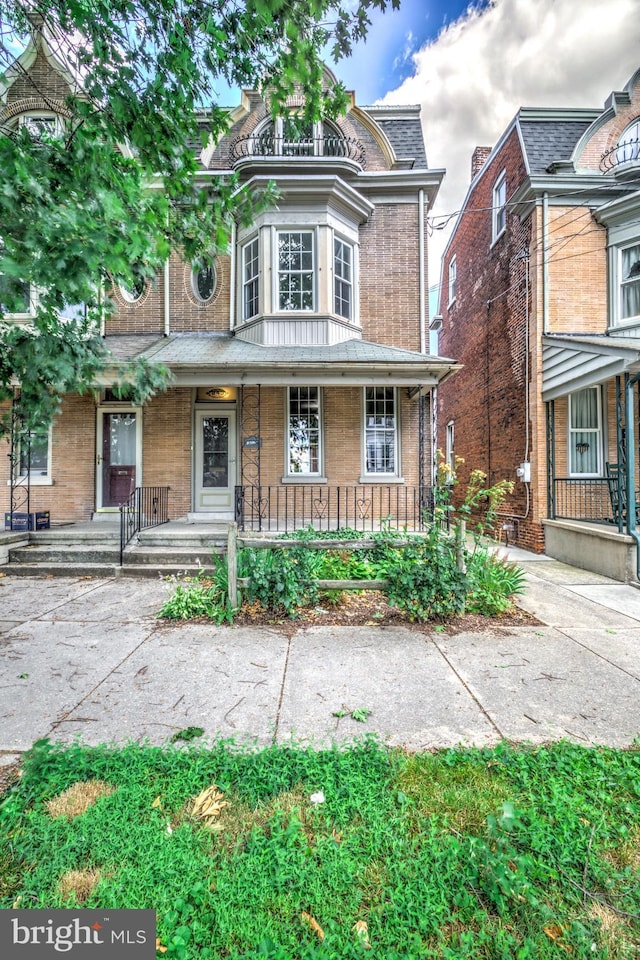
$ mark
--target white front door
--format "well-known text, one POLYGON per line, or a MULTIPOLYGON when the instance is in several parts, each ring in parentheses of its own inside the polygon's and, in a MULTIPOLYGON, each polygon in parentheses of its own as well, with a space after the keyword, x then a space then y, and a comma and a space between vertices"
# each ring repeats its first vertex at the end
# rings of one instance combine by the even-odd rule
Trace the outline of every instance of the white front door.
POLYGON ((139 409, 125 409, 121 407, 99 407, 97 413, 97 438, 96 505, 98 510, 115 510, 126 501, 140 481, 141 475, 141 434, 140 425, 141 413, 139 409))
POLYGON ((234 508, 234 490, 236 482, 236 451, 235 410, 221 410, 209 408, 205 410, 196 410, 195 425, 195 477, 194 506, 196 512, 219 512, 231 516, 234 508))

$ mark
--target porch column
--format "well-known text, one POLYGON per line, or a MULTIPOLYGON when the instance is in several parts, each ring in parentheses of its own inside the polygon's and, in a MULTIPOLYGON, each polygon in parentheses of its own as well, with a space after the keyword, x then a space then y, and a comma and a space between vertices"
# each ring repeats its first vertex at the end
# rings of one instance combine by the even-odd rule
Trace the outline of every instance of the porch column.
POLYGON ((547 511, 549 519, 555 519, 555 490, 554 486, 555 480, 555 409, 554 400, 546 402, 546 435, 547 457, 547 511))

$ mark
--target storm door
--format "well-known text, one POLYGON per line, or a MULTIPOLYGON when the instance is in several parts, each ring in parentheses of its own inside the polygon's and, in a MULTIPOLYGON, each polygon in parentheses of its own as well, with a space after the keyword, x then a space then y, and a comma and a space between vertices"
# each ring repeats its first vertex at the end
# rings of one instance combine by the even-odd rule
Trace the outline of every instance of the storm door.
POLYGON ((195 512, 218 511, 225 514, 232 514, 233 508, 234 489, 236 482, 236 453, 235 410, 206 409, 196 411, 195 426, 196 435, 195 456, 195 512))
POLYGON ((117 508, 127 500, 139 482, 141 453, 141 447, 139 431, 139 411, 128 409, 109 410, 99 407, 98 414, 97 445, 97 509, 110 509, 117 508))

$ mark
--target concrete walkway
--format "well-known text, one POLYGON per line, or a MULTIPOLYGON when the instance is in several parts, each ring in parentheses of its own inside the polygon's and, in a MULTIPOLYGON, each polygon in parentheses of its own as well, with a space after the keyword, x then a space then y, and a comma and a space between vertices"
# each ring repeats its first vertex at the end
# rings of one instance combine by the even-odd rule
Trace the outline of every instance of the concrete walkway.
POLYGON ((374 732, 387 743, 417 750, 460 744, 491 745, 502 739, 536 742, 564 738, 584 744, 630 745, 640 734, 640 593, 638 589, 519 550, 509 552, 527 571, 528 591, 519 604, 543 622, 539 627, 494 627, 475 633, 423 632, 395 627, 311 627, 289 638, 274 628, 219 627, 199 624, 168 625, 155 617, 171 586, 158 580, 0 577, 0 761, 8 762, 42 736, 66 742, 78 737, 91 744, 132 740, 162 743, 184 727, 203 727, 207 737, 230 737, 259 744, 294 742, 324 745, 374 732), (348 714, 359 707, 372 711, 365 723, 357 723, 348 714))

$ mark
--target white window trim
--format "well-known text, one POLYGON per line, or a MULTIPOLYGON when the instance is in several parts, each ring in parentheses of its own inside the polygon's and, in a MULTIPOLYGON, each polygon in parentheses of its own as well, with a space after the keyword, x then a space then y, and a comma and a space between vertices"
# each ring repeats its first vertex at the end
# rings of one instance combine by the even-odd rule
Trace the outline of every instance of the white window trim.
POLYGON ((503 170, 497 178, 494 184, 492 192, 492 245, 499 239, 506 230, 506 210, 507 206, 506 187, 506 170, 503 170), (504 187, 504 202, 498 203, 498 195, 504 187), (503 223, 499 229, 499 219, 501 214, 504 214, 503 223))
POLYGON ((568 406, 567 411, 567 472, 569 477, 579 479, 601 478, 604 474, 603 465, 604 435, 604 428, 602 412, 602 391, 600 387, 588 387, 582 389, 596 389, 598 424, 597 429, 572 429, 572 399, 575 393, 583 392, 579 390, 569 394, 567 401, 568 406), (597 454, 598 458, 597 469, 596 473, 572 472, 571 467, 572 458, 571 453, 574 433, 591 433, 597 436, 598 446, 597 454))
POLYGON ((4 314, 4 319, 14 319, 18 320, 31 319, 36 315, 38 304, 38 289, 33 283, 29 283, 29 309, 25 312, 8 312, 4 314))
POLYGON ((198 267, 192 265, 190 273, 190 277, 191 291, 197 303, 203 305, 211 303, 215 295, 218 284, 218 273, 215 259, 209 263, 205 263, 198 267), (211 293, 206 299, 202 297, 198 289, 198 277, 200 273, 206 266, 210 266, 213 276, 213 285, 211 293))
POLYGON ((41 110, 32 110, 18 116, 18 129, 29 126, 29 121, 35 119, 39 118, 53 121, 53 136, 58 137, 62 136, 64 129, 63 121, 61 117, 53 111, 41 110))
POLYGON ((330 246, 330 250, 332 255, 331 263, 332 267, 331 273, 333 280, 332 298, 331 299, 332 308, 331 312, 337 317, 342 320, 352 324, 356 322, 357 313, 356 310, 356 293, 357 289, 356 278, 356 248, 352 241, 342 236, 335 231, 332 231, 330 246), (336 241, 349 249, 351 254, 351 261, 350 265, 351 273, 351 280, 349 281, 350 291, 350 311, 349 316, 345 316, 337 311, 336 282, 336 258, 335 247, 336 241))
MULTIPOLYGON (((394 396, 394 442, 395 470, 391 472, 367 472, 367 454, 366 445, 367 441, 366 410, 366 393, 367 387, 363 387, 361 395, 362 399, 361 434, 361 462, 362 472, 358 482, 363 483, 379 482, 386 483, 394 482, 405 483, 402 475, 401 452, 400 398, 398 388, 393 386, 394 396)), ((386 389, 385 385, 377 384, 372 389, 386 389)))
POLYGON ((318 258, 320 246, 318 232, 318 228, 298 225, 292 226, 278 226, 274 228, 272 236, 272 273, 273 277, 272 292, 272 313, 287 317, 292 316, 310 317, 319 313, 319 268, 318 258), (280 286, 279 282, 280 272, 278 238, 280 234, 290 234, 293 233, 306 233, 312 236, 312 265, 313 287, 312 307, 308 309, 281 309, 280 304, 280 286))
POLYGON ((457 269, 457 257, 454 253, 449 263, 448 274, 448 307, 455 301, 456 297, 457 269))
POLYGON ((285 471, 282 479, 282 483, 327 483, 324 473, 324 416, 323 391, 322 387, 314 384, 300 384, 300 387, 312 388, 318 391, 319 444, 318 459, 318 471, 301 473, 297 472, 290 472, 289 428, 290 420, 290 391, 297 387, 285 387, 285 416, 284 459, 285 471))
POLYGON ((259 233, 242 242, 240 254, 240 273, 241 281, 239 289, 240 300, 239 309, 239 314, 242 323, 249 322, 253 320, 261 315, 260 305, 261 293, 260 289, 262 268, 261 260, 262 254, 262 246, 260 242, 260 237, 259 233), (246 315, 246 309, 245 292, 249 283, 252 283, 257 280, 257 311, 249 316, 246 315), (249 249, 254 243, 257 245, 257 272, 247 281, 245 275, 246 256, 249 249))
MULTIPOLYGON (((29 483, 30 486, 49 486, 53 485, 52 467, 52 427, 50 426, 47 433, 48 438, 47 457, 47 470, 46 474, 38 474, 29 476, 29 470, 25 473, 20 473, 20 462, 21 456, 20 447, 18 444, 14 481, 16 484, 29 483)), ((10 476, 7 482, 10 487, 12 479, 10 476)))
POLYGON ((616 249, 616 326, 623 326, 628 324, 634 327, 640 320, 640 313, 627 317, 622 317, 623 305, 623 273, 622 262, 623 252, 631 247, 640 246, 640 237, 631 242, 619 244, 616 249))
POLYGON ((453 483, 455 476, 455 424, 454 420, 450 420, 446 426, 445 449, 445 464, 449 469, 447 472, 447 482, 453 483))

